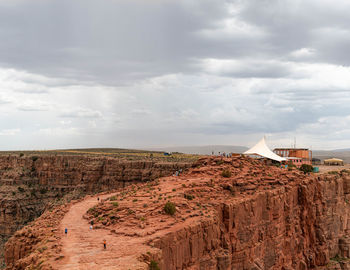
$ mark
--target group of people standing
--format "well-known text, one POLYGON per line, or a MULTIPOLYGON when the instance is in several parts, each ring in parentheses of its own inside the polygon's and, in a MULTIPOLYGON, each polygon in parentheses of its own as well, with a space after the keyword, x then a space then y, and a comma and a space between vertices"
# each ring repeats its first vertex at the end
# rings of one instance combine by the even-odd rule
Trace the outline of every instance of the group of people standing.
MULTIPOLYGON (((93 230, 94 221, 92 220, 91 220, 89 229, 92 230, 93 230)), ((107 243, 105 239, 103 241, 103 247, 105 251, 107 247, 107 243)), ((68 233, 68 228, 65 228, 64 231, 64 232, 67 237, 68 233)), ((97 199, 99 203, 100 199, 100 198, 98 197, 97 199)))

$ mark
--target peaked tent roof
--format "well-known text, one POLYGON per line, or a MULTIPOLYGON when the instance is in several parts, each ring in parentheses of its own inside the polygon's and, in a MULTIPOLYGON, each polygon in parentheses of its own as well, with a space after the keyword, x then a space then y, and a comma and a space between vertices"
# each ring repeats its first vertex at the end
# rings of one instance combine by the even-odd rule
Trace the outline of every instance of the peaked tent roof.
POLYGON ((286 159, 274 153, 270 150, 266 144, 265 139, 266 138, 262 138, 257 144, 242 154, 249 155, 257 155, 270 159, 280 162, 283 161, 287 160, 286 159))
POLYGON ((329 158, 331 159, 326 159, 323 161, 328 162, 333 162, 331 161, 336 162, 343 162, 343 160, 342 159, 334 158, 329 158))

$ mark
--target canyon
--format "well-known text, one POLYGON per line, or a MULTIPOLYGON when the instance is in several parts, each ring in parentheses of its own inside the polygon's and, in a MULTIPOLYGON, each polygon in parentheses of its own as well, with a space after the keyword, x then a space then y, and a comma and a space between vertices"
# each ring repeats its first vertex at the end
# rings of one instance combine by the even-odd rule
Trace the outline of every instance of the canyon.
POLYGON ((2 253, 4 244, 13 233, 37 218, 46 210, 59 204, 63 204, 86 195, 108 190, 119 189, 134 183, 150 181, 160 177, 173 174, 176 170, 185 169, 192 165, 188 162, 165 162, 154 160, 128 160, 112 157, 81 155, 18 155, 0 155, 0 252, 2 253))
MULTIPOLYGON (((135 182, 111 193, 100 193, 92 197, 80 198, 48 210, 39 218, 15 233, 6 244, 5 258, 8 269, 95 269, 100 266, 104 269, 164 269, 169 270, 186 269, 190 270, 267 269, 344 269, 350 269, 350 239, 348 235, 350 227, 350 172, 345 170, 338 172, 334 171, 323 174, 305 174, 295 169, 289 170, 265 164, 259 161, 237 155, 231 158, 211 157, 200 159, 187 171, 177 176, 155 177, 156 180, 140 183, 135 182), (73 228, 68 238, 64 235, 63 228, 68 225, 73 228), (102 246, 102 238, 108 239, 108 250, 104 253, 102 246), (89 231, 88 224, 94 224, 93 230, 89 231), (75 222, 73 217, 79 217, 75 222)), ((91 183, 86 185, 86 189, 96 186, 91 183)), ((112 182, 113 174, 109 177, 108 183, 112 182)))

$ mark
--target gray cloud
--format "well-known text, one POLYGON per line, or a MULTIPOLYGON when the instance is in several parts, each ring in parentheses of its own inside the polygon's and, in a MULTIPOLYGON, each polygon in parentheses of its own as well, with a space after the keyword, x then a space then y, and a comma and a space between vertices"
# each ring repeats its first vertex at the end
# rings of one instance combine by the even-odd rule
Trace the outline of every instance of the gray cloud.
POLYGON ((204 1, 185 0, 145 1, 127 0, 115 1, 105 0, 97 1, 39 0, 32 2, 22 0, 0 1, 0 120, 3 130, 2 134, 16 137, 18 144, 4 138, 0 147, 28 148, 24 141, 37 148, 97 146, 132 147, 148 145, 228 144, 249 144, 263 134, 270 134, 284 143, 297 133, 309 144, 313 137, 321 149, 327 139, 324 130, 339 140, 339 148, 349 142, 347 126, 350 113, 350 57, 347 52, 350 41, 349 3, 341 1, 335 5, 331 0, 321 1, 234 0, 204 1))

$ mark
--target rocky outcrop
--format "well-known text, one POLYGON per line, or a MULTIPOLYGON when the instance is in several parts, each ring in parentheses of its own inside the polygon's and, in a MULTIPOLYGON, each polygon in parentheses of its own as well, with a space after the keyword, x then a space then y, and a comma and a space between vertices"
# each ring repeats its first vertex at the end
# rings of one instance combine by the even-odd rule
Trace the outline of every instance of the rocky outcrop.
POLYGON ((346 269, 350 269, 350 241, 349 237, 350 219, 350 202, 348 186, 350 178, 347 172, 339 175, 325 175, 318 177, 308 177, 300 181, 296 180, 288 185, 261 192, 248 196, 242 196, 240 200, 228 200, 216 205, 218 214, 211 220, 207 220, 168 234, 152 242, 153 246, 161 250, 160 263, 162 269, 251 269, 346 269))
MULTIPOLYGON (((348 236, 350 227, 350 173, 345 171, 336 174, 312 175, 305 175, 297 171, 289 171, 237 156, 230 159, 203 159, 184 175, 168 177, 146 185, 134 185, 89 210, 85 215, 87 222, 93 221, 96 229, 101 228, 107 229, 118 237, 136 237, 140 243, 148 245, 149 250, 142 254, 126 254, 159 266, 160 269, 173 270, 187 269, 192 270, 214 270, 245 269, 249 270, 270 269, 298 270, 311 269, 350 269, 350 240, 348 236), (164 206, 167 201, 174 203, 177 211, 171 215, 165 213, 164 206)), ((15 252, 16 243, 29 241, 25 227, 19 236, 11 238, 7 246, 5 259, 13 265, 30 265, 30 252, 23 256, 15 252)), ((55 263, 46 262, 45 269, 55 268, 55 263)), ((50 255, 55 259, 59 260, 59 253, 50 255)), ((36 253, 36 261, 40 261, 40 254, 36 253)), ((32 229, 38 228, 34 223, 32 229)), ((60 243, 59 238, 55 245, 60 243)))
POLYGON ((26 156, 10 155, 8 156, 0 156, 0 253, 1 253, 3 245, 13 233, 24 225, 38 217, 49 207, 54 204, 62 203, 71 199, 78 198, 86 194, 121 188, 134 183, 149 181, 164 176, 173 174, 176 170, 189 168, 192 164, 183 162, 160 162, 148 160, 129 161, 110 157, 99 157, 75 155, 50 155, 26 156))

